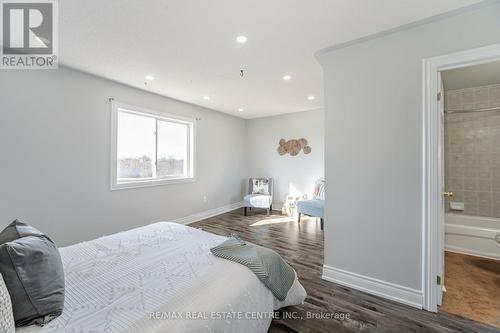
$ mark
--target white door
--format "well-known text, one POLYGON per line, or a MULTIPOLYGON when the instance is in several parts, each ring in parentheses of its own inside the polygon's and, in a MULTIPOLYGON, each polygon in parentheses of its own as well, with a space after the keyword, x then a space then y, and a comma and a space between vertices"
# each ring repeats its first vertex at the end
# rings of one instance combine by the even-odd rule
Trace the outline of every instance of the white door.
POLYGON ((438 239, 440 252, 438 262, 439 269, 438 271, 440 283, 439 285, 436 280, 437 290, 437 304, 441 306, 442 302, 444 283, 444 276, 445 254, 444 250, 445 244, 445 202, 444 193, 446 192, 445 183, 445 134, 444 119, 445 115, 444 110, 444 91, 441 72, 439 72, 438 82, 440 89, 438 101, 439 105, 440 121, 439 152, 439 177, 440 191, 443 195, 439 195, 440 205, 440 213, 438 231, 438 239))

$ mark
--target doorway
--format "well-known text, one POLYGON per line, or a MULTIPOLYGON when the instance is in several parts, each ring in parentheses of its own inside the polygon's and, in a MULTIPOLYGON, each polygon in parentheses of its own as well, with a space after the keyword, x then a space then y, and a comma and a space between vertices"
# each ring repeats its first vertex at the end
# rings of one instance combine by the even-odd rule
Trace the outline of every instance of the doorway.
MULTIPOLYGON (((490 266, 466 257, 457 259, 452 251, 461 252, 457 236, 461 229, 470 231, 471 224, 463 224, 468 212, 478 215, 479 193, 465 193, 465 176, 458 171, 460 176, 453 177, 450 161, 458 155, 451 155, 452 150, 460 151, 467 142, 456 143, 451 144, 446 128, 447 122, 470 120, 479 114, 500 113, 495 110, 485 110, 491 107, 479 103, 455 104, 452 94, 446 95, 446 81, 450 82, 449 75, 456 74, 459 69, 465 69, 500 61, 500 44, 490 46, 424 60, 424 159, 423 244, 423 274, 424 308, 429 311, 438 312, 438 306, 448 307, 452 297, 443 292, 447 289, 447 274, 452 274, 452 267, 459 267, 458 272, 473 271, 473 267, 484 270, 490 266), (468 116, 464 113, 475 110, 480 112, 468 116), (448 186, 457 188, 454 194, 448 186), (446 247, 450 254, 445 255, 446 247), (457 111, 453 117, 451 111, 457 111), (455 109, 451 110, 452 105, 455 109)), ((478 190, 478 185, 484 190, 490 186, 490 197, 493 201, 493 178, 483 179, 479 185, 479 177, 468 173, 467 182, 467 192, 488 192, 478 190)), ((484 231, 490 225, 480 224, 495 217, 493 216, 484 216, 481 222, 476 221, 479 227, 473 231, 471 237, 480 238, 485 236, 484 231)), ((470 171, 478 155, 462 156, 466 160, 454 161, 462 163, 472 163, 469 167, 470 171)), ((494 236, 490 243, 490 253, 496 254, 500 247, 494 236)), ((481 210, 493 215, 492 200, 488 206, 483 199, 481 210)), ((473 285, 474 281, 466 281, 463 290, 473 285)), ((456 285, 453 281, 459 276, 450 277, 449 286, 456 285)), ((452 135, 465 134, 455 128, 452 135)), ((469 125, 461 124, 456 128, 465 128, 469 125)), ((473 254, 474 258, 481 255, 480 251, 473 254)), ((467 149, 475 149, 474 144, 467 149)), ((455 167, 454 172, 463 167, 455 167)), ((476 170, 471 172, 479 172, 479 166, 476 170)), ((454 286, 455 293, 458 288, 454 286)), ((483 119, 483 124, 488 121, 483 119)))
POLYGON ((500 210, 500 60, 487 63, 442 71, 442 104, 444 141, 442 159, 444 159, 443 167, 444 239, 443 259, 444 269, 441 279, 442 291, 441 310, 500 328, 500 238, 500 210))

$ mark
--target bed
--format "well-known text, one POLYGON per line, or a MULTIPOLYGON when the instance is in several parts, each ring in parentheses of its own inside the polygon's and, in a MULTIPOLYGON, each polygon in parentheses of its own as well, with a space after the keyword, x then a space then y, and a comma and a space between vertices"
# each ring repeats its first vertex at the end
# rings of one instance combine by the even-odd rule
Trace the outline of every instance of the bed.
POLYGON ((162 222, 104 237, 60 249, 65 275, 66 290, 64 313, 43 327, 32 326, 15 329, 17 333, 90 332, 267 332, 275 309, 304 302, 306 293, 297 278, 284 301, 279 301, 247 267, 212 255, 209 249, 223 242, 227 238, 175 223, 162 222))

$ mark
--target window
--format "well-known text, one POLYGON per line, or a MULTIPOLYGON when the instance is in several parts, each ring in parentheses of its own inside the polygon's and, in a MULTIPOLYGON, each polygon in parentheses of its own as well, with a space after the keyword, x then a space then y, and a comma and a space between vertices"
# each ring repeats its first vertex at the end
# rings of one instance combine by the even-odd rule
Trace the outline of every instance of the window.
POLYGON ((185 182, 194 180, 194 134, 195 124, 194 120, 142 109, 137 107, 129 106, 116 102, 112 102, 111 190, 117 189, 159 185, 163 184, 185 182))

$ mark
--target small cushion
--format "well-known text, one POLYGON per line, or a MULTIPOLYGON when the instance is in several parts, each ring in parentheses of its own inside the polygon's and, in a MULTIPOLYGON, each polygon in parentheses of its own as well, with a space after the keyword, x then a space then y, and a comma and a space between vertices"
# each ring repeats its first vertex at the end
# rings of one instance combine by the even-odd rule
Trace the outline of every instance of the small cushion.
POLYGON ((0 274, 0 332, 7 333, 15 333, 15 326, 10 296, 7 289, 3 279, 0 274))
POLYGON ((320 199, 324 200, 325 198, 325 186, 326 186, 324 178, 322 178, 315 182, 315 187, 313 195, 313 199, 320 199))
POLYGON ((269 179, 267 178, 252 178, 252 194, 262 194, 269 195, 269 179))
POLYGON ((22 326, 34 323, 44 324, 62 313, 64 302, 64 272, 58 249, 53 242, 39 231, 18 221, 15 221, 0 233, 0 239, 12 239, 17 232, 20 237, 0 244, 0 274, 2 274, 11 299, 14 318, 16 326, 22 326))

